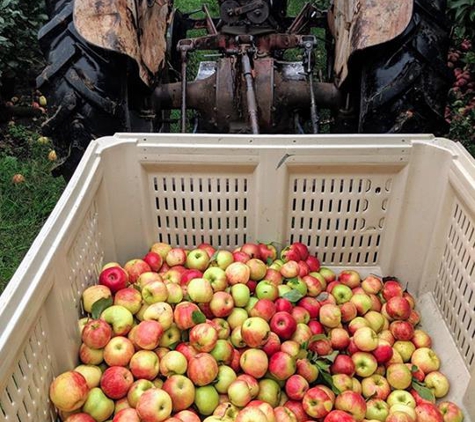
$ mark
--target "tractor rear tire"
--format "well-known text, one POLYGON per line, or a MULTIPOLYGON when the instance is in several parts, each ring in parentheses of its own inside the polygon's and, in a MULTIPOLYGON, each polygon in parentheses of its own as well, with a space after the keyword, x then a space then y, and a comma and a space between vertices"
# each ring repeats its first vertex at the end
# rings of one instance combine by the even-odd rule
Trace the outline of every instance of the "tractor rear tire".
POLYGON ((49 2, 50 21, 39 31, 39 42, 47 60, 48 65, 37 78, 37 86, 48 98, 54 114, 43 124, 42 132, 52 139, 58 158, 58 163, 53 170, 53 175, 58 176, 62 175, 65 179, 69 180, 91 140, 122 131, 140 131, 149 132, 154 129, 152 118, 142 117, 138 111, 142 105, 142 99, 149 95, 148 88, 139 80, 137 71, 126 56, 89 45, 77 32, 73 23, 73 12, 74 0, 58 0, 49 2), (134 93, 134 99, 127 95, 129 91, 134 93))
POLYGON ((390 42, 367 51, 361 59, 361 86, 359 94, 359 114, 357 131, 361 133, 430 133, 441 135, 446 133, 448 127, 444 117, 447 94, 451 84, 452 77, 446 64, 449 44, 449 24, 445 16, 446 0, 415 0, 413 17, 409 25, 401 35, 390 42))

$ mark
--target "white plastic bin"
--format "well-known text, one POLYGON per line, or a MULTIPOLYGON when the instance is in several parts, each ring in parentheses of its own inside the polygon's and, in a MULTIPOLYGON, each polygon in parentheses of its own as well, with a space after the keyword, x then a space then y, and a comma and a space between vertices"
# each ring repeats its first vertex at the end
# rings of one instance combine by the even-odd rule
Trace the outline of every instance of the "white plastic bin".
POLYGON ((206 241, 222 248, 232 248, 247 241, 274 241, 284 245, 295 240, 306 243, 325 265, 335 268, 354 268, 364 274, 396 275, 418 299, 418 308, 422 313, 422 326, 434 337, 434 347, 443 360, 442 369, 451 379, 450 399, 465 407, 466 417, 475 421, 475 209, 475 163, 459 144, 429 136, 293 136, 120 134, 92 142, 71 181, 10 283, 0 298, 0 421, 54 421, 55 415, 48 398, 49 383, 55 375, 76 366, 79 341, 77 322, 80 312, 80 295, 84 288, 96 282, 101 264, 110 261, 123 262, 143 255, 155 240, 187 247, 206 241))

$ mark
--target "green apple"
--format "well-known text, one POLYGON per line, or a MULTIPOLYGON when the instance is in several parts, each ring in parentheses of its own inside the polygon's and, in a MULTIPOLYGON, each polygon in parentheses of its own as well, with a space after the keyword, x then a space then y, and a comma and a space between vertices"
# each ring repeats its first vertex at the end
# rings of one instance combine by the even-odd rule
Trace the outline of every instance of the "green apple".
POLYGON ((221 365, 219 368, 218 374, 216 378, 216 381, 214 385, 219 394, 226 394, 230 385, 237 377, 235 371, 229 366, 225 365, 221 365))
POLYGON ((236 284, 231 287, 231 291, 230 291, 234 301, 235 307, 244 307, 248 304, 250 297, 250 291, 249 287, 245 284, 236 284))
POLYGON ((114 401, 108 398, 104 393, 99 387, 93 387, 89 392, 87 399, 82 408, 83 412, 87 413, 91 416, 98 422, 102 422, 107 420, 113 414, 115 406, 114 401))
POLYGON ((369 420, 375 420, 379 421, 384 422, 389 414, 389 406, 384 400, 380 399, 371 399, 367 401, 367 408, 365 417, 369 420))
POLYGON ((232 330, 237 327, 242 325, 247 318, 248 320, 248 315, 247 311, 243 308, 234 308, 230 315, 226 319, 228 323, 231 330, 232 330))
POLYGON ((334 286, 331 292, 331 293, 335 299, 337 304, 339 305, 345 303, 349 301, 353 295, 351 288, 343 284, 339 284, 335 286, 334 286))
POLYGON ((187 293, 191 300, 196 303, 209 303, 212 299, 214 292, 210 281, 204 278, 196 278, 189 281, 187 288, 187 293))
POLYGON ((219 404, 219 395, 216 389, 211 385, 208 385, 196 388, 195 393, 195 398, 194 403, 198 409, 199 413, 202 415, 207 416, 211 415, 219 404))
POLYGON ((261 280, 256 286, 255 293, 258 299, 268 299, 272 301, 275 301, 279 296, 279 291, 278 287, 269 281, 267 280, 261 280))
POLYGON ((281 284, 277 286, 279 291, 279 297, 283 297, 285 294, 290 292, 293 290, 289 285, 285 284, 281 284))
POLYGON ((263 378, 259 380, 259 391, 256 399, 269 403, 273 407, 278 406, 281 398, 282 389, 281 388, 277 381, 269 378, 263 378))
POLYGON ((286 285, 296 290, 304 296, 307 295, 308 288, 307 285, 302 278, 298 277, 297 277, 287 280, 286 285))
POLYGON ((387 404, 391 407, 396 404, 403 404, 410 407, 414 408, 416 407, 416 403, 414 398, 411 393, 405 390, 393 390, 389 395, 386 400, 387 404))
POLYGON ((136 407, 139 399, 144 392, 151 388, 154 388, 154 384, 149 380, 143 379, 139 379, 134 382, 127 392, 127 399, 130 406, 134 408, 136 407))
POLYGON ((416 349, 415 345, 410 341, 401 340, 397 340, 393 345, 393 348, 401 355, 403 362, 409 362, 413 353, 416 349))
POLYGON ((129 332, 133 325, 134 321, 133 314, 126 308, 120 305, 112 305, 104 310, 101 315, 100 318, 104 320, 112 326, 113 331, 115 336, 121 336, 125 335, 129 332))
POLYGON ((78 366, 73 370, 83 375, 86 380, 87 384, 89 388, 98 387, 100 383, 100 379, 102 375, 102 369, 97 365, 87 365, 83 364, 78 366))
POLYGON ((172 324, 170 328, 165 331, 164 332, 160 339, 159 346, 169 348, 173 345, 178 343, 181 339, 181 332, 175 324, 172 324))

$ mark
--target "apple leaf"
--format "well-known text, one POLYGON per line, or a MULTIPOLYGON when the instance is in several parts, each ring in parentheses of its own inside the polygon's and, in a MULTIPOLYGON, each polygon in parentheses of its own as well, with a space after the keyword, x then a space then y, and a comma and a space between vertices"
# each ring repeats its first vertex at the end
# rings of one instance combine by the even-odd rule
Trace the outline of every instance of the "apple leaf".
POLYGON ((272 265, 273 261, 272 258, 268 257, 266 260, 266 262, 267 266, 268 266, 272 265))
POLYGON ((337 395, 341 393, 339 389, 334 385, 332 376, 329 371, 329 369, 324 367, 317 364, 317 366, 319 370, 319 377, 321 377, 322 381, 322 383, 326 385, 331 388, 332 391, 337 395))
POLYGON ((432 390, 425 386, 425 384, 420 382, 417 380, 413 378, 412 385, 412 386, 420 396, 420 397, 433 403, 435 402, 435 397, 432 391, 432 390))
POLYGON ((193 311, 192 316, 192 321, 196 324, 198 324, 206 322, 206 317, 202 312, 198 311, 193 311))
POLYGON ((321 356, 321 358, 326 360, 332 363, 333 363, 337 356, 338 356, 339 352, 338 350, 334 350, 331 354, 327 355, 321 356))
POLYGON ((374 393, 368 396, 365 400, 367 402, 373 399, 374 398, 376 398, 378 394, 379 393, 375 391, 374 393))
POLYGON ((298 290, 294 289, 292 289, 292 290, 284 294, 283 295, 282 297, 293 303, 295 303, 299 301, 300 299, 304 297, 298 290))
POLYGON ((211 262, 212 262, 216 261, 217 257, 219 251, 217 251, 219 250, 215 251, 213 255, 211 256, 210 261, 211 262))
POLYGON ((312 362, 315 363, 315 364, 319 370, 324 372, 326 371, 328 372, 330 367, 330 363, 323 360, 319 357, 318 356, 314 356, 312 359, 312 362))
POLYGON ((309 341, 306 341, 302 343, 301 348, 302 350, 306 350, 308 349, 309 341))
POLYGON ((98 319, 103 311, 107 308, 113 305, 113 301, 112 297, 108 297, 110 298, 102 298, 93 303, 91 310, 91 315, 93 319, 98 319))
POLYGON ((176 342, 175 342, 169 345, 168 348, 171 350, 175 350, 178 345, 179 344, 182 342, 178 341, 176 342))
POLYGON ((328 299, 329 295, 327 292, 323 292, 319 294, 316 298, 319 302, 328 299))
POLYGON ((326 339, 329 337, 325 334, 321 333, 322 334, 316 334, 311 337, 309 341, 310 343, 316 341, 326 339))

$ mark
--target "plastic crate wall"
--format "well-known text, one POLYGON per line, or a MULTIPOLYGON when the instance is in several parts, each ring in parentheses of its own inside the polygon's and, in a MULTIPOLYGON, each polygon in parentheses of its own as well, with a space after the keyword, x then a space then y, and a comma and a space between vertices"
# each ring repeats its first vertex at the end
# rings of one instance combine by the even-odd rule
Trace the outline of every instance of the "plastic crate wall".
POLYGON ((453 334, 453 338, 459 351, 463 357, 468 368, 475 368, 475 221, 472 214, 461 201, 455 200, 449 220, 450 224, 443 253, 438 272, 434 290, 434 297, 448 327, 453 334))
POLYGON ((34 319, 35 323, 25 337, 24 343, 21 347, 21 353, 13 358, 15 362, 11 368, 12 372, 0 397, 0 416, 4 416, 2 420, 19 422, 57 420, 57 416, 48 396, 49 384, 57 373, 69 369, 72 362, 77 361, 77 356, 66 356, 65 363, 61 363, 61 355, 66 353, 68 349, 61 339, 69 331, 69 340, 77 349, 77 326, 79 317, 83 314, 81 302, 81 294, 89 286, 96 283, 103 258, 103 251, 101 247, 101 232, 99 226, 97 205, 94 201, 79 226, 77 233, 68 240, 72 241, 67 250, 59 250, 56 260, 65 262, 61 272, 55 275, 53 269, 48 276, 58 278, 39 313, 34 319), (63 299, 61 304, 56 303, 61 298, 63 299), (62 307, 68 308, 65 313, 62 307))
MULTIPOLYGON (((80 311, 80 294, 85 287, 96 280, 101 264, 111 260, 122 262, 143 253, 154 240, 190 247, 204 241, 231 248, 248 241, 308 242, 308 229, 318 234, 310 239, 311 250, 319 253, 324 265, 346 266, 358 261, 364 273, 384 266, 385 271, 400 270, 419 283, 422 303, 430 295, 426 315, 434 316, 435 330, 456 341, 456 345, 436 341, 453 359, 455 375, 466 374, 465 365, 472 370, 471 385, 475 389, 473 368, 468 361, 461 365, 457 355, 469 356, 473 348, 473 297, 466 294, 473 286, 470 263, 474 258, 471 230, 475 205, 462 200, 464 193, 453 194, 444 204, 437 226, 444 240, 432 243, 445 246, 432 254, 438 264, 436 269, 429 271, 420 265, 404 270, 403 265, 419 248, 399 249, 393 246, 420 226, 426 226, 416 240, 429 247, 435 213, 422 220, 431 207, 419 210, 420 203, 407 207, 428 185, 419 186, 407 170, 421 167, 416 161, 426 156, 428 151, 422 146, 418 158, 414 147, 398 140, 376 147, 379 142, 359 138, 356 151, 344 138, 334 138, 313 154, 294 154, 290 146, 284 156, 270 148, 221 150, 213 146, 202 148, 184 139, 189 151, 181 152, 175 139, 158 136, 137 138, 124 135, 93 144, 65 201, 60 204, 58 223, 63 225, 60 242, 55 242, 54 227, 44 227, 53 232, 40 252, 51 251, 49 266, 35 283, 39 309, 24 326, 29 328, 21 343, 13 346, 14 356, 2 345, 2 356, 9 356, 13 374, 2 368, 0 403, 6 421, 48 420, 52 415, 47 399, 47 390, 53 375, 70 368, 77 359, 77 318, 80 311), (48 370, 33 375, 39 382, 38 386, 20 370, 20 360, 41 368, 30 356, 28 343, 42 349, 33 352, 48 370), (419 214, 401 228, 399 222, 415 211, 419 214), (444 218, 451 213, 450 229, 444 218), (427 275, 430 280, 422 282, 421 277, 427 275), (67 321, 61 320, 58 315, 67 316, 67 321)), ((434 178, 429 180, 429 185, 443 181, 447 186, 446 173, 450 165, 440 166, 430 158, 434 178)), ((430 192, 429 199, 437 198, 442 203, 445 193, 430 192)), ((439 160, 450 162, 451 153, 443 151, 439 160)), ((459 403, 465 391, 465 384, 457 391, 459 403)), ((19 284, 22 289, 30 280, 23 277, 19 284)), ((276 138, 276 146, 289 140, 276 138)), ((25 264, 36 269, 37 261, 25 264)), ((235 137, 230 137, 230 144, 237 143, 235 137)), ((309 150, 315 140, 308 139, 309 150)))

